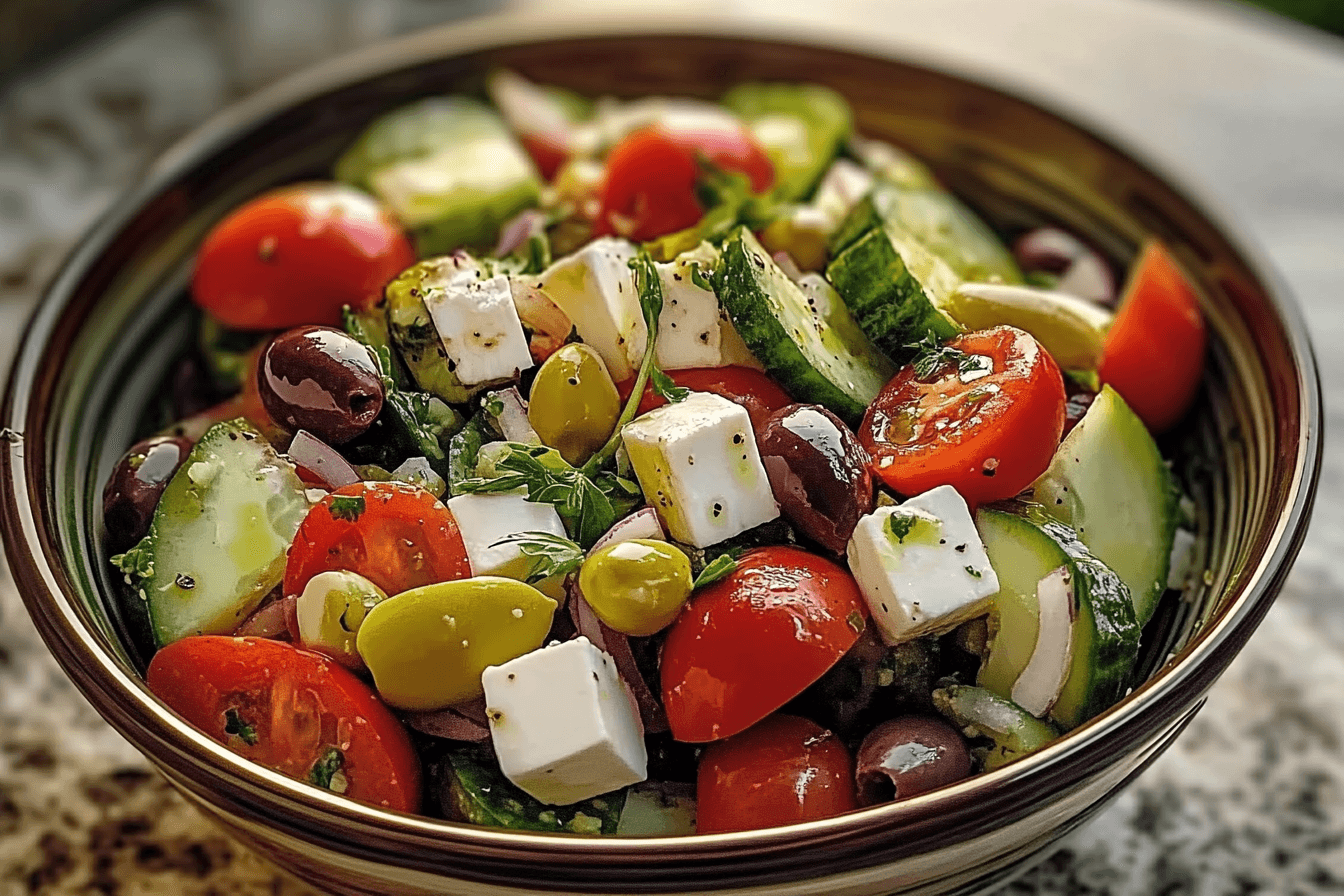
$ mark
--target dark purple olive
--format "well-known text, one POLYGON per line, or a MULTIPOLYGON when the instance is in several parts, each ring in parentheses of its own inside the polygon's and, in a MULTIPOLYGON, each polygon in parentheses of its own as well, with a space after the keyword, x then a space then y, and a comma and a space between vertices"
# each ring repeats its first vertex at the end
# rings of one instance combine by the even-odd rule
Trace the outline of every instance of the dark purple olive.
POLYGON ((294 432, 303 428, 329 444, 342 444, 365 432, 378 416, 385 397, 383 384, 371 352, 359 342, 341 331, 326 327, 306 326, 283 332, 268 344, 258 368, 258 385, 263 405, 274 421, 294 432))
POLYGON ((1066 436, 1082 419, 1095 399, 1096 393, 1075 383, 1069 377, 1065 377, 1066 394, 1065 419, 1062 435, 1066 436))
POLYGON ((859 519, 874 508, 874 491, 866 453, 852 432, 831 412, 818 406, 794 404, 780 409, 769 416, 758 433, 758 447, 774 493, 784 515, 810 538, 836 554, 843 553, 859 519))
POLYGON ((160 436, 137 442, 118 462, 105 486, 103 497, 104 518, 110 547, 117 552, 128 549, 147 534, 155 510, 164 488, 190 452, 193 442, 187 438, 160 436))
POLYGON ((972 766, 970 754, 964 739, 956 729, 943 720, 924 716, 902 716, 882 723, 865 737, 856 755, 856 780, 860 804, 867 806, 912 797, 952 783, 968 776, 972 766))
POLYGON ((1013 253, 1021 268, 1027 273, 1040 272, 1058 276, 1056 290, 1108 305, 1116 302, 1116 286, 1113 272, 1103 258, 1080 240, 1065 231, 1050 226, 1030 231, 1018 239, 1013 246, 1013 253))

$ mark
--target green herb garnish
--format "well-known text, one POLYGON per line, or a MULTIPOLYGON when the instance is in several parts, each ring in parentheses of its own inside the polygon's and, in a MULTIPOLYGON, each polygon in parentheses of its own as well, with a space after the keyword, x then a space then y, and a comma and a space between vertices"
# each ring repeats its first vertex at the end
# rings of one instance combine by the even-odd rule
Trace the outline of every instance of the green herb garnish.
POLYGON ((737 559, 744 551, 740 549, 735 549, 728 552, 721 554, 707 564, 693 582, 693 591, 715 583, 727 577, 737 567, 737 559))
POLYGON ((343 794, 347 786, 343 772, 344 757, 342 751, 334 747, 328 747, 324 754, 316 761, 310 770, 308 778, 311 783, 319 787, 343 794))
POLYGON ((518 545, 523 555, 529 558, 530 562, 525 581, 530 585, 554 576, 563 576, 578 570, 584 561, 586 553, 580 545, 566 538, 542 531, 526 531, 507 536, 492 544, 491 547, 512 543, 518 545))
POLYGON ((366 502, 364 496, 352 495, 334 495, 329 505, 329 514, 333 519, 351 522, 356 522, 364 512, 366 508, 366 502))
POLYGON ((231 707, 225 711, 225 734, 236 736, 249 746, 258 744, 259 739, 254 726, 242 718, 237 709, 231 707))
POLYGON ((903 543, 905 537, 909 535, 916 525, 918 517, 904 513, 893 513, 888 518, 888 528, 892 536, 896 538, 899 543, 903 543))
POLYGON ((992 373, 993 363, 989 356, 970 354, 949 346, 941 344, 936 336, 930 332, 923 341, 906 346, 915 353, 912 364, 916 378, 925 382, 934 378, 949 365, 955 366, 958 375, 963 377, 976 373, 992 373))
POLYGON ((112 556, 109 561, 128 576, 146 580, 154 575, 154 547, 152 537, 147 536, 126 552, 112 556))
POLYGON ((968 565, 964 567, 966 572, 974 578, 978 579, 982 578, 982 573, 971 566, 968 565))

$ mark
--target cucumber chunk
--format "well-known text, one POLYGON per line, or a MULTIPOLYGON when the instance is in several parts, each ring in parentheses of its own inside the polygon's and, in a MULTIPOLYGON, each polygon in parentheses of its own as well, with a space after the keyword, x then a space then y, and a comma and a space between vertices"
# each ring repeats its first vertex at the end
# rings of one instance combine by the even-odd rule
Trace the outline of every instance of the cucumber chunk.
POLYGON ((1079 423, 1062 442, 1046 471, 1032 487, 1032 497, 1049 515, 1073 528, 1082 544, 1119 576, 1130 592, 1140 627, 1150 619, 1167 584, 1173 541, 1180 518, 1178 486, 1146 427, 1113 389, 1104 387, 1079 423))
POLYGON ((804 290, 781 270, 746 227, 739 227, 724 244, 715 290, 747 347, 797 401, 823 405, 854 426, 896 370, 862 333, 843 302, 829 289, 804 290))
POLYGON ((543 804, 512 784, 500 771, 492 755, 480 749, 464 748, 452 752, 446 757, 441 795, 443 812, 452 819, 475 824, 516 830, 589 834, 615 834, 625 806, 627 791, 623 790, 564 806, 555 806, 543 804))
POLYGON ((805 200, 811 194, 852 130, 852 113, 845 99, 830 89, 817 85, 774 83, 739 84, 724 95, 721 103, 745 121, 770 158, 775 170, 774 196, 783 201, 805 200))
POLYGON ((1071 529, 1035 509, 1026 517, 1001 511, 983 509, 977 512, 976 524, 1000 583, 1000 593, 994 598, 996 627, 978 684, 1008 699, 1033 655, 1040 647, 1070 651, 1069 670, 1062 688, 1049 711, 1050 718, 1068 730, 1116 703, 1128 688, 1138 650, 1139 633, 1128 589, 1117 575, 1087 550, 1071 529), (1066 572, 1074 600, 1071 645, 1037 645, 1042 628, 1038 600, 1038 584, 1061 566, 1066 572))
POLYGON ((915 188, 885 182, 875 189, 870 197, 876 215, 889 228, 920 244, 948 265, 962 281, 1022 283, 1023 277, 1010 252, 987 225, 972 211, 952 194, 939 188, 915 188))
POLYGON ((988 738, 992 743, 990 747, 975 750, 984 771, 992 771, 1045 746, 1058 736, 1057 731, 1047 723, 1037 719, 1011 701, 982 688, 962 685, 954 685, 933 691, 933 701, 936 709, 970 737, 988 738))
POLYGON ((310 506, 293 464, 276 452, 250 424, 240 419, 213 425, 201 438, 162 493, 147 536, 128 552, 112 559, 136 586, 145 614, 134 607, 129 615, 147 619, 155 643, 161 647, 188 635, 230 633, 282 579, 287 550, 310 506))

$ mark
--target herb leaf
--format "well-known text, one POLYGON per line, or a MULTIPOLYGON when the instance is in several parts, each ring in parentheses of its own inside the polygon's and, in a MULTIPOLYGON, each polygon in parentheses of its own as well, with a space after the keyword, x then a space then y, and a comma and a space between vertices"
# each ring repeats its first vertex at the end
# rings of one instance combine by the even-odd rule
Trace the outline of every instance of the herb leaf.
POLYGON ((737 567, 737 559, 744 551, 740 549, 733 549, 718 556, 707 564, 693 582, 692 591, 715 583, 727 577, 737 567))
POLYGON ((943 345, 934 334, 930 333, 922 341, 906 346, 916 354, 911 363, 917 380, 927 381, 936 377, 949 365, 955 366, 959 376, 966 377, 972 374, 982 374, 992 372, 993 366, 992 359, 984 355, 970 354, 949 346, 943 345))
POLYGON ((354 495, 337 495, 332 497, 328 509, 331 517, 336 520, 351 522, 356 522, 364 512, 366 508, 366 502, 364 496, 354 495))
POLYGON ((888 518, 888 528, 892 536, 896 538, 899 543, 903 543, 904 539, 915 527, 917 520, 916 516, 906 513, 893 513, 888 518))
POLYGON ((669 375, 664 372, 655 364, 650 370, 650 379, 655 393, 671 403, 679 402, 685 399, 690 393, 689 389, 676 384, 669 375))
POLYGON ((151 578, 154 573, 154 545, 151 537, 147 536, 124 553, 115 555, 110 558, 111 563, 127 575, 141 580, 151 578))
POLYGON ((492 544, 491 547, 512 543, 518 545, 523 555, 531 559, 525 581, 529 584, 534 584, 552 576, 564 576, 578 570, 582 564, 586 554, 583 548, 573 541, 544 531, 526 531, 507 536, 492 544))
POLYGON ((250 746, 258 744, 259 739, 255 727, 250 723, 244 720, 236 708, 228 708, 225 713, 225 733, 239 737, 244 743, 250 746))
POLYGON ((339 793, 344 793, 348 786, 342 771, 344 763, 344 757, 342 751, 334 747, 328 747, 324 754, 316 761, 310 770, 308 778, 311 783, 319 787, 339 793))

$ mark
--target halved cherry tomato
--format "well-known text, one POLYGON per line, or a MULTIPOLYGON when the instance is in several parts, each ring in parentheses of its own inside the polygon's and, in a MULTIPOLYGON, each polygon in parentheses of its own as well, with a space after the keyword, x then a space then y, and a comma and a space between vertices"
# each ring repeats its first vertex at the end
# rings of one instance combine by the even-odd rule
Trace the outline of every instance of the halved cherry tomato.
POLYGON ((403 812, 418 812, 421 796, 420 763, 404 728, 368 685, 328 658, 273 639, 197 636, 181 639, 161 649, 151 661, 146 678, 149 689, 186 720, 238 754, 284 774, 339 792, 353 799, 403 812))
POLYGON ((664 705, 673 737, 683 742, 703 742, 729 737, 760 721, 821 677, 855 642, 867 623, 868 609, 852 576, 833 562, 792 546, 760 548, 746 553, 727 577, 695 594, 669 630, 663 649, 660 671, 664 705))
POLYGON ((519 139, 546 181, 552 180, 559 169, 568 159, 570 154, 567 148, 561 140, 546 134, 522 134, 519 139))
POLYGON ((340 325, 341 306, 365 307, 379 300, 386 284, 415 261, 414 251, 389 210, 368 195, 342 184, 312 183, 282 188, 250 201, 233 211, 208 234, 200 249, 192 282, 192 296, 196 303, 229 327, 246 330, 282 329, 304 324, 340 325))
POLYGON ((471 568, 458 527, 449 509, 421 487, 398 482, 364 482, 345 486, 324 497, 306 516, 289 550, 283 586, 285 595, 299 595, 312 577, 327 570, 345 570, 360 573, 390 595, 428 584, 471 577, 471 568))
POLYGON ((706 834, 760 829, 831 817, 857 808, 854 762, 847 748, 835 735, 807 719, 783 714, 773 715, 748 730, 706 748, 699 762, 697 777, 697 833, 706 834))
POLYGON ((1065 417, 1065 392, 1061 372, 1053 359, 1029 333, 1003 326, 959 336, 948 342, 945 360, 930 374, 920 377, 915 364, 908 364, 883 388, 865 415, 858 436, 873 461, 873 472, 898 493, 911 496, 943 484, 952 485, 970 505, 1014 497, 1046 469, 1060 440, 1065 417))
POLYGON ((1101 382, 1112 386, 1153 432, 1161 432, 1177 423, 1192 404, 1202 375, 1207 331, 1194 288, 1161 242, 1153 239, 1146 244, 1132 269, 1115 319, 1106 336, 1099 371, 1101 382))
MULTIPOLYGON (((678 385, 694 391, 709 392, 722 396, 744 407, 749 413, 754 428, 759 429, 774 412, 793 403, 793 399, 779 386, 765 374, 751 368, 736 366, 711 368, 695 368, 667 371, 668 376, 678 385)), ((657 394, 651 386, 647 386, 637 412, 642 414, 666 404, 666 400, 657 394)), ((634 377, 617 384, 622 401, 626 400, 633 388, 634 377)))
POLYGON ((773 165, 745 127, 718 129, 672 129, 656 126, 634 131, 617 143, 606 158, 604 179, 600 195, 601 209, 596 226, 598 235, 616 233, 637 241, 645 241, 694 226, 705 212, 695 194, 700 172, 697 158, 703 158, 719 169, 746 174, 755 193, 767 190, 774 180, 773 165))

